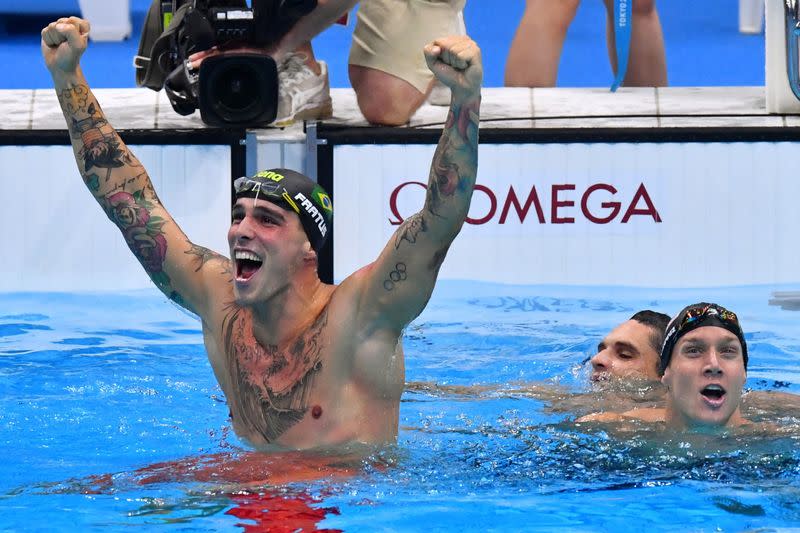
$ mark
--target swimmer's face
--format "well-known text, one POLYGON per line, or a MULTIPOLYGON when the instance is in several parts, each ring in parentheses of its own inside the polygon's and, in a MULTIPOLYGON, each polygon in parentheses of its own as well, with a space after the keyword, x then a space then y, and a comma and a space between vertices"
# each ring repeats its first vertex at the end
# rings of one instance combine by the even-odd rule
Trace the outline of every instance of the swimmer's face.
POLYGON ((742 347, 738 338, 726 329, 715 326, 703 326, 687 333, 675 344, 670 362, 661 381, 667 388, 667 423, 681 428, 692 427, 738 425, 742 420, 739 409, 742 391, 746 378, 742 347))
POLYGON ((651 339, 653 332, 651 328, 635 320, 628 320, 611 331, 599 344, 597 353, 590 359, 593 369, 591 381, 603 381, 615 378, 632 378, 655 381, 659 381, 658 365, 659 355, 651 344, 651 339))
POLYGON ((312 252, 306 235, 296 213, 292 212, 263 199, 239 198, 233 207, 228 239, 232 263, 235 299, 239 305, 251 305, 264 301, 283 289, 291 283, 295 274, 302 268, 312 252))

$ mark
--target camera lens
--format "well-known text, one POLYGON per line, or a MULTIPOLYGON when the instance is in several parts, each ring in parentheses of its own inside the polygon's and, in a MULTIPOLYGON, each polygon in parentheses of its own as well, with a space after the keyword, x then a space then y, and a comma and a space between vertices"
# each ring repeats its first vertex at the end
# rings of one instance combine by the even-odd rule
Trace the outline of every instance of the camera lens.
POLYGON ((261 54, 240 53, 242 54, 227 54, 206 58, 201 65, 199 76, 199 107, 203 121, 211 125, 242 125, 265 124, 274 120, 277 108, 277 66, 271 57, 261 54))
POLYGON ((227 69, 218 76, 217 83, 217 98, 220 105, 232 111, 237 112, 242 111, 253 104, 258 97, 258 75, 250 68, 246 65, 237 65, 227 69))

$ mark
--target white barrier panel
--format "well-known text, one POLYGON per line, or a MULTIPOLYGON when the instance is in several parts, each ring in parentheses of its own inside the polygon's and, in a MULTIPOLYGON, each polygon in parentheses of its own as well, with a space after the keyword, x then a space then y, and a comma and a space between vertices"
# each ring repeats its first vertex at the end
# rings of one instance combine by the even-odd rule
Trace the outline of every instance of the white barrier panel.
POLYGON ((792 91, 787 70, 787 40, 786 33, 787 25, 783 0, 766 0, 765 61, 765 80, 766 108, 768 113, 800 113, 800 102, 792 91))
MULTIPOLYGON (((27 291, 125 290, 152 287, 152 283, 127 247, 117 228, 110 222, 83 183, 76 168, 71 146, 0 146, 0 186, 4 206, 0 213, 0 224, 3 229, 0 245, 4 259, 0 264, 0 292, 27 291)), ((149 146, 132 146, 133 151, 148 170, 160 199, 187 235, 196 243, 227 254, 226 232, 230 221, 230 148, 226 146, 149 146)))
MULTIPOLYGON (((800 224, 800 184, 793 161, 800 147, 797 143, 624 143, 616 144, 481 144, 478 180, 468 220, 441 269, 440 278, 528 284, 621 285, 647 287, 704 287, 793 282, 800 280, 800 256, 795 235, 800 224)), ((339 280, 375 259, 400 222, 422 207, 434 145, 341 145, 334 149, 334 278, 339 280)))
POLYGON ((750 34, 758 34, 762 31, 764 20, 765 0, 739 0, 739 29, 741 33, 750 34))

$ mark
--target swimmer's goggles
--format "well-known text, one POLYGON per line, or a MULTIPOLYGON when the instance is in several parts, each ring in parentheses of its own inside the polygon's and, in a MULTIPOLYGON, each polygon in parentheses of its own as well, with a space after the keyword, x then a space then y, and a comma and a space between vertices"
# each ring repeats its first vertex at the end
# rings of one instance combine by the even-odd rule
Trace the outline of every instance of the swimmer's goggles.
POLYGON ((248 177, 241 177, 234 180, 233 185, 235 194, 235 198, 246 197, 258 198, 259 196, 263 196, 271 201, 279 203, 279 204, 300 214, 300 211, 296 203, 291 198, 286 188, 278 182, 265 180, 259 180, 248 177))
POLYGON ((673 319, 668 326, 660 358, 660 371, 663 372, 669 364, 674 348, 680 338, 691 331, 703 326, 714 326, 721 327, 736 335, 741 344, 745 369, 747 368, 748 356, 747 347, 743 332, 736 314, 717 304, 704 302, 698 304, 694 304, 686 307, 673 319))
POLYGON ((707 316, 717 316, 724 321, 730 321, 739 326, 738 316, 735 313, 715 304, 708 304, 703 307, 695 307, 687 310, 681 323, 678 327, 679 331, 691 324, 707 316))

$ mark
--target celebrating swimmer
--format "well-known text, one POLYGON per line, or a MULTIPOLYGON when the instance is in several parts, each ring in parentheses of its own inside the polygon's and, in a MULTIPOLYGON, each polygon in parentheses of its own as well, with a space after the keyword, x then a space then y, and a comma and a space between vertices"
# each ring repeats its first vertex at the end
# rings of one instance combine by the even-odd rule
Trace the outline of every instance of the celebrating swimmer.
POLYGON ((444 256, 465 221, 476 177, 482 66, 480 50, 468 36, 438 38, 424 48, 425 58, 435 77, 451 89, 452 97, 448 118, 432 162, 427 195, 422 211, 404 221, 376 260, 334 286, 323 283, 317 273, 318 255, 331 229, 332 205, 327 193, 308 178, 292 170, 274 169, 234 181, 235 199, 228 236, 230 259, 192 243, 162 205, 144 168, 106 119, 78 64, 88 42, 89 23, 77 17, 59 19, 42 30, 42 51, 66 119, 79 171, 92 195, 122 233, 128 245, 158 288, 168 297, 201 317, 205 345, 212 368, 226 396, 235 432, 256 448, 330 448, 356 442, 379 444, 395 441, 398 432, 399 402, 404 383, 403 329, 423 310, 431 294, 444 256))

